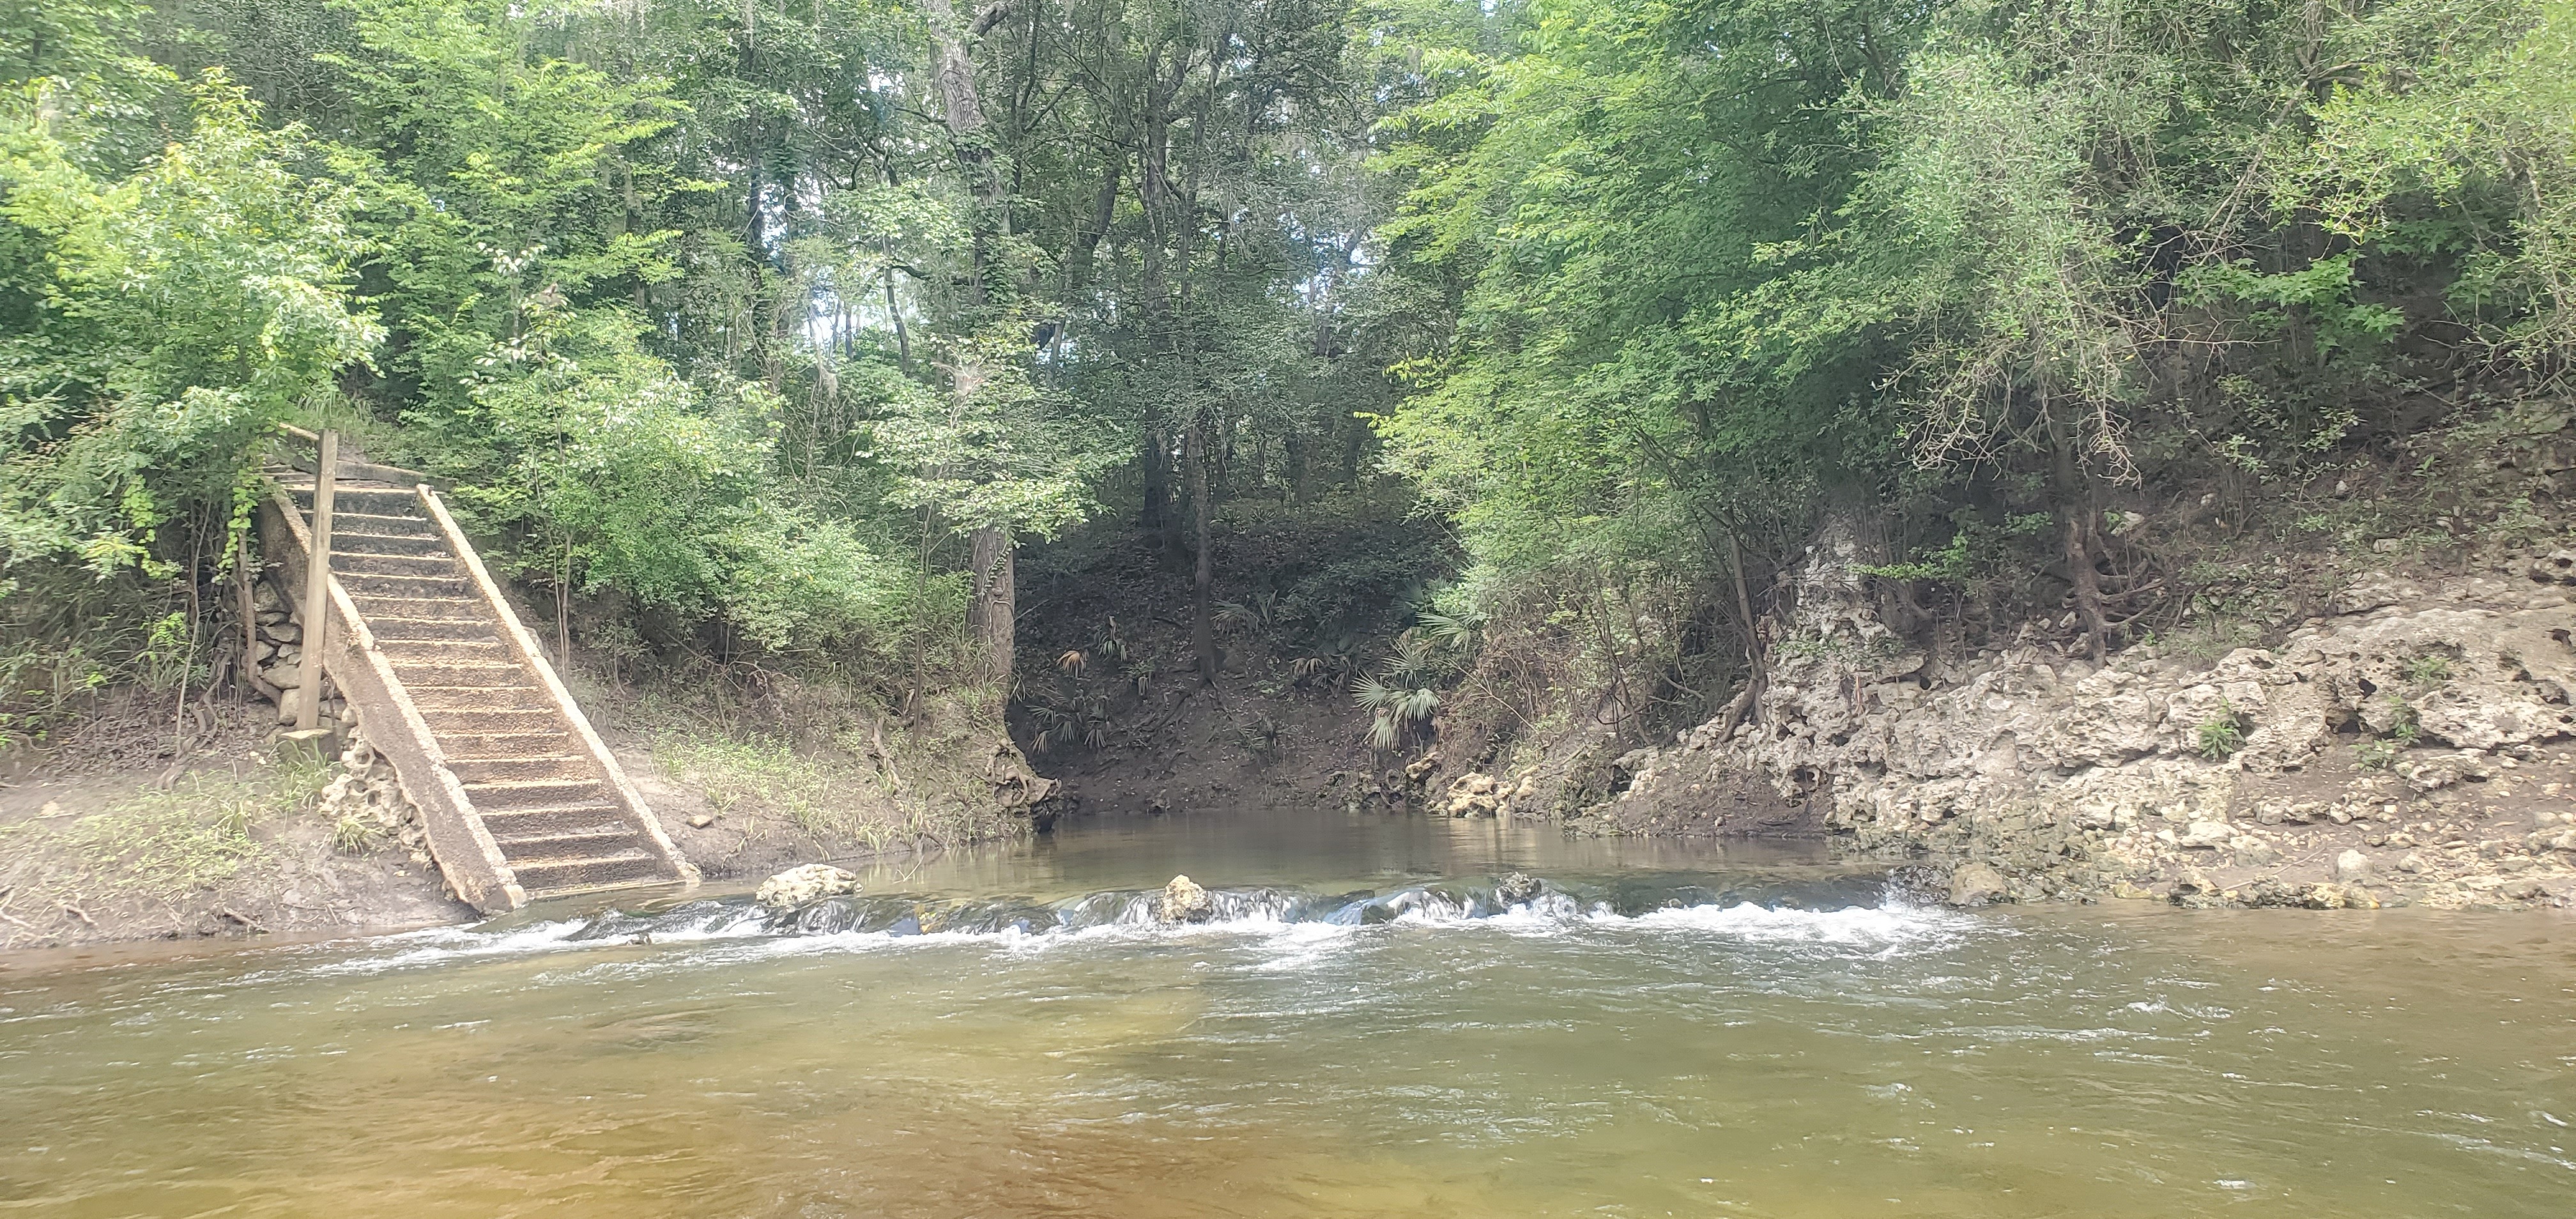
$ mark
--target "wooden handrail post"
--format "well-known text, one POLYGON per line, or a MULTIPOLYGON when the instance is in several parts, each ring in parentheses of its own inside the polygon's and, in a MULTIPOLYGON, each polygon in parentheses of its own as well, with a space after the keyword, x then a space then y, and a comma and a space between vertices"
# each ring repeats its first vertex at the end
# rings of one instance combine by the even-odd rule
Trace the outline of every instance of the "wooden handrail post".
POLYGON ((306 570, 302 640, 301 677, 302 697, 297 716, 297 730, 310 730, 318 727, 322 680, 325 672, 324 651, 329 634, 331 521, 338 450, 337 430, 321 431, 311 522, 311 549, 306 570))

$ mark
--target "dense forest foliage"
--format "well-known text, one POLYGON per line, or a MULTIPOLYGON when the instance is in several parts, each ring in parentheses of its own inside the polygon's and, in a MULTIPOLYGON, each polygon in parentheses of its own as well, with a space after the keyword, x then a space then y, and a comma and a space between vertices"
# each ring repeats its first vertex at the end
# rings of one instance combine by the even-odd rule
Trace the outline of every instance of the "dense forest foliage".
MULTIPOLYGON (((2029 0, 2025 2, 1450 0, 606 0, 528 4, 484 0, 12 0, 0 6, 0 644, 9 735, 34 733, 83 689, 197 665, 277 421, 341 427, 372 457, 437 474, 514 575, 611 661, 678 657, 828 668, 899 703, 928 684, 1002 686, 1015 653, 1015 554, 1074 528, 1140 528, 1192 573, 1197 663, 1216 665, 1213 541, 1233 503, 1324 514, 1390 488, 1457 531, 1466 570, 1420 599, 1454 634, 1484 616, 1539 624, 1574 652, 1703 654, 1720 681, 1753 650, 1773 577, 1828 514, 1864 520, 1899 622, 1967 586, 2070 621, 2097 654, 2156 594, 2121 558, 2105 509, 2182 471, 2274 480, 2442 414, 2549 390, 2576 336, 2576 12, 2561 0, 2029 0)), ((1312 608, 1295 630, 1327 638, 1346 609, 1312 608)))

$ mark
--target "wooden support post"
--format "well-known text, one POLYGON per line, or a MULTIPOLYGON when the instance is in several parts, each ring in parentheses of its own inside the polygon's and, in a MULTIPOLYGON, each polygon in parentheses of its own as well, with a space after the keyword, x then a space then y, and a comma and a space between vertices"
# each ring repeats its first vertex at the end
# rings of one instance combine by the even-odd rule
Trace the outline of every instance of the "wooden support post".
POLYGON ((246 527, 236 538, 234 561, 243 646, 239 663, 240 687, 254 689, 257 678, 256 651, 258 642, 253 551, 250 542, 250 530, 246 527))
POLYGON ((338 448, 337 430, 323 430, 319 437, 319 451, 311 519, 311 552, 307 563, 302 635, 301 698, 297 716, 298 731, 318 728, 325 665, 324 654, 329 634, 331 521, 338 448))

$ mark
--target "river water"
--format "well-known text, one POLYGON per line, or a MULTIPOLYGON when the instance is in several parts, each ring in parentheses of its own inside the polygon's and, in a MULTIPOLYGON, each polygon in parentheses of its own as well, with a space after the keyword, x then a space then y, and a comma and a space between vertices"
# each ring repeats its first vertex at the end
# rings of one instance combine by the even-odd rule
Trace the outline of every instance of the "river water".
POLYGON ((1572 840, 1481 820, 1210 817, 1069 827, 1045 840, 867 872, 868 896, 774 927, 738 893, 533 911, 482 926, 192 958, 28 959, 0 969, 0 1213, 76 1216, 1547 1216, 2569 1216, 2576 1194, 2576 925, 2556 915, 2150 910, 2141 905, 1948 913, 1890 899, 1880 878, 1774 850, 1572 840), (1217 890, 1227 917, 1191 928, 1152 925, 1139 895, 1179 871, 1217 890), (1546 879, 1546 893, 1518 910, 1494 910, 1493 878, 1515 868, 1546 879))

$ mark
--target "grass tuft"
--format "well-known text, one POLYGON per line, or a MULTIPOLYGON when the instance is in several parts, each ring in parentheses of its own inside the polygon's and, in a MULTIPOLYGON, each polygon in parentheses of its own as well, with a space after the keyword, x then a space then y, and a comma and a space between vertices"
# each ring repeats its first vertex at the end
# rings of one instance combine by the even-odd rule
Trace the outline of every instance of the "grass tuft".
POLYGON ((344 813, 334 821, 330 838, 331 848, 341 853, 355 855, 368 853, 382 843, 383 833, 366 818, 354 813, 344 813))

